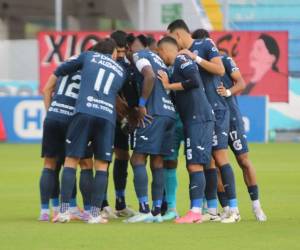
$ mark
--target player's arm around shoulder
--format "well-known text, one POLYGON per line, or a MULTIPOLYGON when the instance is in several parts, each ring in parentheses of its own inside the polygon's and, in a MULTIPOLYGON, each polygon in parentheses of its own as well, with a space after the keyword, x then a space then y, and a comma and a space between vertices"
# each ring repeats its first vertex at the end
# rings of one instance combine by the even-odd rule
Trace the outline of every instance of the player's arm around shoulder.
POLYGON ((219 95, 226 97, 230 97, 232 95, 236 95, 243 91, 245 89, 246 85, 244 80, 238 67, 232 57, 224 56, 223 61, 226 73, 232 81, 233 82, 233 86, 227 90, 223 85, 218 87, 217 91, 219 95))
POLYGON ((180 55, 178 55, 177 58, 179 63, 178 68, 180 72, 180 73, 184 79, 184 81, 182 83, 184 90, 188 90, 196 88, 199 88, 202 82, 197 65, 192 59, 192 58, 186 55, 183 57, 180 55))
POLYGON ((57 68, 54 73, 57 77, 62 76, 69 75, 69 74, 77 72, 77 71, 82 69, 85 57, 86 57, 87 53, 88 52, 84 52, 79 55, 76 55, 69 58, 57 67, 57 68))
POLYGON ((202 57, 202 61, 197 58, 196 61, 198 63, 206 70, 211 73, 214 74, 221 76, 223 76, 225 73, 225 69, 223 64, 218 50, 213 40, 209 38, 206 38, 204 42, 205 52, 207 60, 204 60, 202 57))
POLYGON ((244 78, 242 76, 240 71, 235 62, 232 58, 229 57, 230 65, 230 70, 231 68, 230 73, 231 71, 230 75, 232 80, 234 84, 232 88, 230 88, 231 93, 234 95, 241 93, 244 89, 245 89, 246 85, 244 78))
POLYGON ((199 87, 199 83, 198 78, 200 78, 197 66, 195 64, 189 56, 181 54, 177 55, 177 56, 175 60, 174 67, 174 71, 178 71, 178 72, 182 77, 184 80, 180 82, 178 82, 170 83, 169 78, 166 72, 162 70, 158 72, 158 78, 162 81, 163 85, 166 90, 178 91, 187 90, 199 87))
POLYGON ((186 49, 179 52, 187 55, 191 57, 196 63, 207 71, 211 73, 216 75, 223 76, 225 73, 225 69, 223 64, 218 50, 214 43, 211 39, 206 39, 204 43, 205 54, 205 58, 201 57, 194 53, 186 49))

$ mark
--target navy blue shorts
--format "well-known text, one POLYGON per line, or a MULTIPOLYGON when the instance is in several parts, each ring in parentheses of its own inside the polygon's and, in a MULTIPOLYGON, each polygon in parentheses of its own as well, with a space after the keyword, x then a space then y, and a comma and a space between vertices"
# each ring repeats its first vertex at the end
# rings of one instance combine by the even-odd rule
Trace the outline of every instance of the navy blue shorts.
POLYGON ((192 123, 184 126, 185 147, 185 151, 186 159, 187 164, 198 164, 205 165, 209 164, 211 160, 212 146, 212 138, 215 124, 214 121, 209 121, 207 122, 192 123))
POLYGON ((77 113, 72 120, 68 129, 66 140, 66 156, 71 157, 79 158, 83 158, 85 155, 88 147, 92 145, 92 151, 95 159, 100 160, 106 161, 110 162, 112 160, 113 142, 114 142, 115 126, 109 121, 105 119, 81 113, 77 113))
POLYGON ((236 156, 249 152, 246 134, 245 135, 244 124, 242 118, 234 120, 232 120, 230 122, 229 140, 228 142, 230 147, 232 151, 236 156))
POLYGON ((216 150, 227 149, 228 147, 228 137, 229 131, 230 115, 229 110, 215 110, 214 112, 216 120, 215 123, 214 132, 213 137, 212 150, 216 150))
POLYGON ((175 120, 169 117, 163 116, 154 116, 151 124, 149 124, 144 128, 140 128, 136 129, 134 135, 133 148, 134 152, 143 154, 156 155, 168 156, 173 154, 174 148, 174 142, 175 124, 175 120))
POLYGON ((64 122, 57 120, 47 118, 44 120, 43 127, 42 148, 42 157, 56 158, 60 158, 64 159, 65 155, 65 143, 67 131, 69 123, 68 122, 64 122))

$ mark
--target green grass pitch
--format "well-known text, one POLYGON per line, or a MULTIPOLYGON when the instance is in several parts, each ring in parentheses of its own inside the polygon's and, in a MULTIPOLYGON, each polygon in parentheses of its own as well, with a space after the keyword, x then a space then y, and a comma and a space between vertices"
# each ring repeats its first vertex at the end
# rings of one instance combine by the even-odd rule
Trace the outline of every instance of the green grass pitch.
MULTIPOLYGON (((262 224, 255 221, 251 210, 251 204, 243 182, 241 173, 231 154, 232 163, 235 169, 239 203, 242 219, 241 223, 228 225, 208 223, 189 225, 176 225, 170 222, 161 224, 140 224, 128 225, 123 223, 119 220, 113 221, 106 225, 89 225, 79 222, 72 222, 68 224, 57 224, 36 222, 39 212, 39 196, 38 183, 43 161, 39 158, 40 150, 40 145, 24 145, 0 144, 0 157, 1 161, 0 170, 0 249, 37 249, 41 250, 52 249, 99 249, 103 250, 122 249, 139 249, 143 250, 152 249, 172 250, 177 249, 186 250, 199 249, 239 249, 248 250, 300 249, 300 144, 251 144, 251 157, 256 167, 262 203, 269 220, 262 224)), ((180 214, 184 213, 188 207, 188 176, 185 169, 183 156, 181 156, 178 173, 179 178, 178 207, 180 214)), ((136 208, 137 204, 132 183, 132 171, 130 167, 127 190, 127 202, 136 208)), ((111 174, 110 177, 109 200, 114 205, 114 198, 111 174)))

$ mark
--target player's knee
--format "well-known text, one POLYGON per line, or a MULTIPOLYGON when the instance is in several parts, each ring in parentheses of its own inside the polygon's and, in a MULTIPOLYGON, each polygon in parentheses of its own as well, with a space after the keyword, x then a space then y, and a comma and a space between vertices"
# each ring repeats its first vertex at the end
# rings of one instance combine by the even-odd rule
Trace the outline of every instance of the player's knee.
POLYGON ((176 169, 177 167, 178 161, 176 160, 164 160, 164 163, 163 161, 164 168, 169 169, 176 169))
POLYGON ((207 164, 208 169, 212 169, 216 168, 216 164, 213 158, 212 158, 210 162, 210 163, 207 164))
POLYGON ((251 164, 247 153, 243 154, 242 154, 238 156, 237 155, 237 159, 239 166, 243 169, 249 169, 251 168, 251 164))
POLYGON ((197 172, 205 170, 204 169, 204 167, 202 165, 198 164, 188 164, 187 168, 189 173, 197 172))
POLYGON ((56 169, 57 161, 55 158, 51 158, 45 157, 44 160, 44 168, 52 169, 54 170, 56 169))
POLYGON ((109 166, 108 162, 107 161, 99 160, 95 160, 94 165, 95 170, 100 171, 107 171, 109 166))
POLYGON ((150 158, 150 162, 151 168, 163 168, 163 158, 162 156, 152 155, 150 158))
POLYGON ((93 167, 93 162, 92 158, 87 158, 89 159, 81 159, 79 163, 81 169, 92 169, 93 167))
POLYGON ((224 165, 229 163, 228 152, 228 150, 226 149, 220 149, 222 150, 217 150, 213 151, 213 156, 215 163, 218 167, 220 167, 224 165))
POLYGON ((80 160, 79 158, 67 157, 66 156, 64 166, 70 167, 72 168, 76 168, 80 160))
POLYGON ((146 155, 135 153, 133 153, 130 159, 130 162, 133 167, 136 165, 141 165, 142 163, 142 165, 146 164, 146 155))
POLYGON ((122 160, 129 160, 129 152, 126 150, 121 149, 117 148, 115 148, 114 151, 115 155, 115 159, 122 160))

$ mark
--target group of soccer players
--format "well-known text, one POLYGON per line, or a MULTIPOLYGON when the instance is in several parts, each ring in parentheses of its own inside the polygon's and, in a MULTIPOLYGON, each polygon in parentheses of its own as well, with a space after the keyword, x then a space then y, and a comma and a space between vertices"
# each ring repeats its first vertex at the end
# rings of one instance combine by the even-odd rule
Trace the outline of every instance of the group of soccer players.
POLYGON ((42 151, 44 166, 40 180, 41 210, 39 221, 50 221, 49 204, 52 200, 53 222, 68 222, 73 219, 79 219, 91 223, 107 223, 110 218, 126 217, 125 223, 174 221, 179 224, 186 223, 200 223, 204 221, 218 221, 222 223, 234 223, 241 220, 237 201, 235 179, 228 155, 228 145, 233 151, 242 170, 244 178, 252 203, 253 212, 258 221, 267 221, 260 203, 255 171, 248 157, 248 148, 241 115, 235 95, 244 89, 245 83, 234 61, 226 55, 221 55, 207 31, 200 29, 191 34, 184 20, 178 19, 169 24, 167 34, 156 43, 142 34, 137 36, 120 31, 113 32, 110 38, 103 39, 88 50, 77 56, 72 57, 60 65, 50 77, 44 89, 45 106, 48 111, 44 124, 42 151), (180 217, 176 209, 177 177, 176 173, 178 153, 182 141, 184 141, 184 152, 190 181, 189 188, 190 206, 187 213, 180 217), (133 170, 135 191, 139 204, 138 213, 126 205, 125 195, 129 160, 133 170), (108 170, 114 152, 113 175, 115 191, 115 210, 110 207, 107 200, 108 170), (79 185, 83 200, 83 211, 79 210, 76 200, 76 169, 78 164, 81 168, 79 185), (151 194, 152 198, 152 208, 149 207, 147 165, 148 161, 152 172, 151 194), (62 165, 61 183, 59 183, 59 170, 62 165), (223 210, 218 213, 218 198, 223 210), (133 151, 130 157, 130 145, 133 151))

